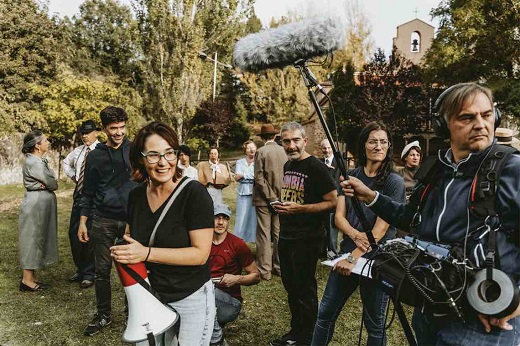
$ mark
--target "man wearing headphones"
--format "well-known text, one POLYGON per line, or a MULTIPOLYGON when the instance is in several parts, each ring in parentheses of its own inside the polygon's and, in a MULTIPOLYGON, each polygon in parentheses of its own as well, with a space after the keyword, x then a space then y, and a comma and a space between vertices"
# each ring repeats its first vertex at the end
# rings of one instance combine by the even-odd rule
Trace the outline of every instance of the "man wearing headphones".
MULTIPOLYGON (((511 290, 520 283, 519 217, 520 213, 520 157, 518 152, 512 154, 505 162, 492 196, 495 202, 491 209, 498 215, 482 218, 470 208, 475 191, 483 188, 474 186, 474 180, 488 154, 506 150, 496 146, 494 131, 500 122, 500 114, 493 104, 493 97, 490 90, 475 83, 462 83, 451 87, 441 94, 435 105, 435 114, 432 120, 436 134, 450 139, 450 149, 439 151, 434 171, 434 177, 427 185, 424 181, 417 184, 409 204, 405 205, 391 200, 387 197, 369 189, 359 180, 353 177, 341 183, 344 193, 351 197, 355 195, 385 221, 407 231, 413 226, 416 234, 423 240, 459 246, 465 250, 464 258, 481 268, 489 267, 489 259, 495 258, 494 265, 507 274, 513 280, 509 283, 511 290)), ((414 309, 413 326, 419 345, 508 345, 515 346, 520 343, 520 307, 517 300, 511 298, 508 314, 504 317, 489 316, 466 308, 464 321, 452 314, 439 317, 427 306, 414 309)))

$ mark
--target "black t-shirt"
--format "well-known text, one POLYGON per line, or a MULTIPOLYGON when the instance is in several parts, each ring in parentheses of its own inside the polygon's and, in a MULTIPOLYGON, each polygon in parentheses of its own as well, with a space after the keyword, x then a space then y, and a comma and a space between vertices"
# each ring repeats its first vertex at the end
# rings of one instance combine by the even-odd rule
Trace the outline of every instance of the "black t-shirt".
MULTIPOLYGON (((300 161, 288 161, 284 166, 284 175, 280 201, 285 202, 291 201, 300 204, 315 204, 323 201, 322 196, 336 189, 335 184, 330 176, 327 166, 312 156, 300 161)), ((331 211, 327 211, 323 213, 306 214, 280 215, 280 238, 285 239, 297 239, 313 237, 323 237, 327 234, 324 225, 324 221, 331 211)))
MULTIPOLYGON (((391 172, 386 179, 382 189, 378 189, 379 193, 385 195, 398 202, 405 202, 405 186, 403 178, 396 173, 391 172)), ((346 203, 347 213, 346 217, 351 226, 361 232, 367 232, 363 228, 356 213, 353 208, 351 198, 346 198, 346 203)), ((358 167, 348 172, 348 176, 353 176, 359 179, 368 187, 373 190, 375 190, 376 182, 376 177, 368 177, 365 173, 363 167, 358 167)), ((368 207, 364 203, 360 203, 362 209, 370 227, 374 227, 377 217, 377 215, 368 207)), ((344 240, 341 245, 342 252, 350 252, 357 247, 350 237, 344 234, 343 236, 344 240)), ((395 237, 395 227, 390 225, 384 237, 379 242, 383 241, 387 239, 391 239, 395 237)))
MULTIPOLYGON (((190 181, 176 198, 157 229, 153 247, 168 248, 183 248, 191 246, 189 232, 201 229, 214 227, 213 202, 205 187, 197 181, 190 181)), ((181 266, 160 264, 147 262, 146 265, 149 271, 149 277, 151 285, 159 294, 164 302, 171 302, 180 300, 195 292, 210 279, 210 271, 208 261, 204 265, 192 266, 181 266)), ((137 186, 130 194, 129 203, 129 222, 131 236, 142 244, 148 246, 151 234, 162 212, 172 195, 153 214, 149 206, 146 194, 146 183, 137 186)))

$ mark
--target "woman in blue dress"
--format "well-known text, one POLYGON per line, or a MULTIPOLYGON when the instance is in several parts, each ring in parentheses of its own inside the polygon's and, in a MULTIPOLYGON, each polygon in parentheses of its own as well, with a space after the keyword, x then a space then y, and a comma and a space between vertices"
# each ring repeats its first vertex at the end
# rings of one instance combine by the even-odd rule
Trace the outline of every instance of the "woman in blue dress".
POLYGON ((257 224, 255 208, 252 203, 252 196, 254 180, 254 159, 257 148, 254 142, 249 140, 243 144, 243 148, 246 155, 244 158, 237 160, 236 165, 236 170, 235 179, 238 183, 237 191, 236 216, 234 234, 247 242, 255 242, 256 236, 256 226, 257 224))

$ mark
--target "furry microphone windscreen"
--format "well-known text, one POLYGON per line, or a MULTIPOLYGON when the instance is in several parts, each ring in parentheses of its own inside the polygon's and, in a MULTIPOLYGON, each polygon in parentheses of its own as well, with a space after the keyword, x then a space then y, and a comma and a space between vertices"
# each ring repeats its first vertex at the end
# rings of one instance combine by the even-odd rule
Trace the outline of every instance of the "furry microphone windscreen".
POLYGON ((301 59, 305 60, 325 55, 339 49, 343 48, 346 42, 346 27, 343 21, 336 17, 329 17, 322 19, 310 19, 298 22, 282 25, 276 28, 249 35, 239 40, 235 45, 233 55, 233 64, 242 70, 254 72, 270 68, 281 68, 292 64, 301 59))

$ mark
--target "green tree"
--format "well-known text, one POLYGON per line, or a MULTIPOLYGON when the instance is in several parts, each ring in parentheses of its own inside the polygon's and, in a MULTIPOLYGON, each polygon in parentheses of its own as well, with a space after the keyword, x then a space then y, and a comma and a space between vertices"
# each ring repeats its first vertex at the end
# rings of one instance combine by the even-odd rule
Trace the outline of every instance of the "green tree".
POLYGON ((75 47, 74 56, 70 63, 77 70, 86 74, 108 74, 113 73, 117 75, 123 80, 127 81, 134 85, 139 81, 138 61, 140 54, 139 35, 137 29, 137 23, 133 18, 130 8, 113 0, 87 0, 79 6, 79 14, 74 16, 69 24, 71 33, 71 40, 75 47))
MULTIPOLYGON (((419 67, 403 57, 394 49, 392 56, 388 60, 382 50, 378 49, 371 62, 365 65, 363 69, 357 76, 357 84, 352 73, 354 69, 351 65, 343 72, 336 72, 334 76, 334 90, 331 96, 332 102, 336 109, 336 114, 341 134, 341 138, 345 139, 349 147, 355 146, 357 135, 353 135, 371 121, 383 121, 389 128, 394 136, 402 136, 408 133, 416 132, 422 120, 422 116, 429 114, 429 90, 423 87, 421 71, 419 67)), ((332 122, 329 111, 329 123, 332 122)))
POLYGON ((442 0, 438 7, 432 10, 431 15, 439 19, 439 27, 437 35, 433 42, 432 46, 426 55, 426 64, 429 79, 438 83, 452 84, 456 82, 474 80, 485 80, 490 81, 503 78, 519 78, 520 54, 520 37, 519 33, 520 13, 520 3, 516 0, 475 0, 471 1, 449 0, 442 0))
POLYGON ((141 99, 135 90, 121 83, 116 84, 106 81, 93 80, 86 77, 77 77, 69 71, 63 71, 58 76, 55 81, 48 86, 43 86, 36 84, 31 85, 31 90, 40 100, 37 112, 41 118, 47 119, 45 129, 53 141, 53 145, 60 149, 72 147, 77 127, 85 120, 91 119, 99 123, 99 111, 109 105, 115 105, 124 108, 129 116, 129 132, 130 136, 138 128, 143 125, 144 120, 140 114, 141 99))
POLYGON ((251 4, 249 0, 209 0, 205 1, 185 0, 135 0, 139 31, 142 38, 143 66, 145 113, 148 118, 163 120, 173 125, 182 140, 188 131, 188 125, 198 106, 210 94, 212 87, 212 66, 202 61, 198 56, 202 50, 211 54, 218 51, 219 61, 229 61, 233 44, 243 30, 243 19, 249 15, 251 4))
POLYGON ((8 133, 14 131, 26 131, 32 127, 40 127, 45 124, 45 119, 39 118, 38 113, 33 111, 36 104, 34 98, 29 89, 29 84, 36 84, 44 86, 49 85, 56 74, 59 54, 58 45, 60 35, 53 20, 49 19, 45 11, 39 8, 33 0, 3 0, 0 4, 0 131, 8 133))

